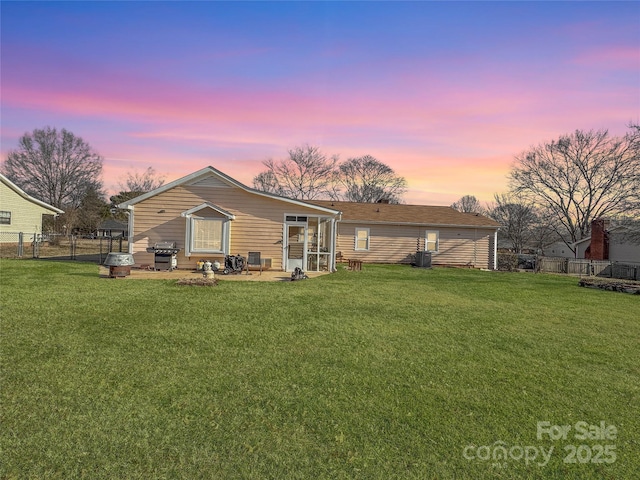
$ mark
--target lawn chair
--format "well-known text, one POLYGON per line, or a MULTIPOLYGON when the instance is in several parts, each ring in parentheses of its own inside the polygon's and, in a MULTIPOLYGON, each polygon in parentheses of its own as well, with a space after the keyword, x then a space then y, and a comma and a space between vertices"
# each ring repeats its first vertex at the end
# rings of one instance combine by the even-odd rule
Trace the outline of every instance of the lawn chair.
POLYGON ((249 275, 249 267, 258 267, 261 275, 262 271, 261 252, 248 252, 247 262, 246 267, 247 271, 247 275, 249 275))

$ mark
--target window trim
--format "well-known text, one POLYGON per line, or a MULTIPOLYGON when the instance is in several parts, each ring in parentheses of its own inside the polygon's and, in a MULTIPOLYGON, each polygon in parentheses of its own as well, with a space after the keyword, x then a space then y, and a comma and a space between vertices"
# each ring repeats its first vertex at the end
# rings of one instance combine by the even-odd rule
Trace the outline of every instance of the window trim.
POLYGON ((370 228, 364 227, 356 227, 355 229, 354 240, 354 251, 369 251, 370 249, 370 228), (359 248, 358 245, 359 238, 358 234, 361 230, 362 231, 366 232, 366 247, 364 248, 359 248))
POLYGON ((188 217, 188 230, 189 234, 188 249, 188 253, 203 254, 222 254, 227 255, 229 250, 228 232, 229 230, 228 225, 230 220, 219 217, 209 217, 193 216, 188 217), (221 249, 196 248, 194 245, 195 239, 195 229, 197 221, 214 222, 219 222, 221 225, 221 249))
POLYGON ((437 253, 439 250, 439 230, 425 230, 424 245, 424 251, 427 252, 432 252, 437 253), (435 249, 431 250, 428 249, 429 242, 428 238, 429 234, 435 234, 435 249))
POLYGON ((11 211, 0 211, 0 225, 11 225, 12 213, 11 211), (6 219, 8 221, 3 221, 6 219))
POLYGON ((186 211, 180 215, 186 219, 185 234, 185 256, 188 257, 198 254, 207 254, 228 255, 230 247, 230 221, 234 220, 235 216, 231 213, 209 202, 205 202, 186 211), (193 249, 195 220, 209 220, 222 222, 222 250, 193 249), (195 214, 206 209, 214 210, 215 214, 206 216, 195 214))

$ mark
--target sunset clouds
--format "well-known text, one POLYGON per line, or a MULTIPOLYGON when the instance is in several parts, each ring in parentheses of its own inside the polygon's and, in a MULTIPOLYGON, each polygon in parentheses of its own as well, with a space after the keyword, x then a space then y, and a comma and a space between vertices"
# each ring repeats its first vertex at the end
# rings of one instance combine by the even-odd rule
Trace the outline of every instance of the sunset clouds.
POLYGON ((48 125, 67 128, 84 138, 105 157, 105 185, 112 190, 129 169, 152 166, 172 180, 210 164, 248 185, 266 158, 283 158, 288 148, 306 143, 320 146, 325 153, 349 156, 372 154, 409 180, 408 203, 447 204, 468 193, 485 200, 506 188, 506 175, 513 156, 530 146, 576 129, 609 128, 614 134, 624 134, 627 123, 640 117, 640 7, 638 3, 401 3, 256 3, 192 2, 38 3, 2 2, 2 155, 15 146, 21 133, 48 125))

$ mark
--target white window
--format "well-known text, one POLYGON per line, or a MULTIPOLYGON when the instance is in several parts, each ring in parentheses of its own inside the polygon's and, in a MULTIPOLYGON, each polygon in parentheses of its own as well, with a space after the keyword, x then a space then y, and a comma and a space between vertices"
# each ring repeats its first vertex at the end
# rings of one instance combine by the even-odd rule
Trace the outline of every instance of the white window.
POLYGON ((189 257, 193 254, 222 254, 226 255, 229 253, 230 237, 230 221, 234 220, 235 216, 230 212, 224 210, 210 203, 207 202, 194 207, 182 213, 181 216, 186 218, 185 247, 185 256, 189 257))
POLYGON ((10 225, 11 223, 11 212, 9 211, 0 211, 0 224, 6 225, 10 225))
POLYGON ((369 246, 370 230, 369 228, 355 228, 355 250, 361 250, 365 251, 369 250, 369 246))
POLYGON ((439 231, 433 231, 427 230, 425 233, 425 251, 437 252, 439 248, 439 231))
POLYGON ((228 222, 226 219, 214 218, 191 217, 188 219, 189 227, 189 240, 188 244, 189 248, 189 253, 212 253, 227 254, 228 246, 228 222))

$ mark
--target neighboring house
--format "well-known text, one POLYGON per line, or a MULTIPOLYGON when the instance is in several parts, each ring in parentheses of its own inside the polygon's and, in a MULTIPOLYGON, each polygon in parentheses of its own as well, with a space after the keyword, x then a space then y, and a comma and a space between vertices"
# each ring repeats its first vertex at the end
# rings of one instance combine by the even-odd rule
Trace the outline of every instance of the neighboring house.
POLYGON ((575 243, 576 253, 576 258, 582 259, 603 260, 609 260, 615 262, 623 262, 640 263, 640 245, 632 243, 625 238, 624 234, 625 226, 616 226, 610 229, 610 221, 605 219, 595 219, 591 225, 591 235, 575 243))
POLYGON ((97 235, 104 237, 115 237, 119 236, 126 237, 128 236, 128 227, 127 223, 123 222, 113 219, 108 219, 99 224, 97 231, 97 235))
POLYGON ((572 259, 576 258, 575 254, 569 246, 565 242, 558 241, 544 247, 543 252, 543 256, 554 257, 560 257, 572 259))
MULTIPOLYGON (((0 232, 23 232, 26 234, 42 233, 43 215, 56 215, 64 213, 63 211, 29 195, 8 179, 4 175, 0 174, 0 232)), ((0 236, 0 241, 2 241, 2 236, 0 236)), ((6 241, 16 241, 12 239, 6 241)))
POLYGON ((177 256, 178 268, 194 268, 199 259, 223 261, 225 254, 240 254, 245 256, 251 251, 260 252, 264 263, 273 269, 291 271, 297 267, 307 271, 335 270, 337 252, 345 258, 358 259, 365 262, 410 263, 416 251, 426 249, 433 252, 433 265, 462 265, 480 268, 495 268, 495 242, 498 223, 476 214, 464 214, 447 207, 308 201, 289 199, 250 188, 212 167, 207 167, 119 205, 129 211, 129 248, 137 264, 153 264, 154 254, 146 250, 160 242, 175 242, 180 251, 177 256))
POLYGON ((339 210, 342 218, 338 223, 337 240, 337 249, 345 259, 356 259, 371 263, 412 263, 417 250, 432 252, 432 265, 467 266, 471 267, 495 269, 498 222, 478 214, 470 213, 462 213, 450 207, 377 203, 361 203, 330 201, 313 201, 312 203, 339 210))

